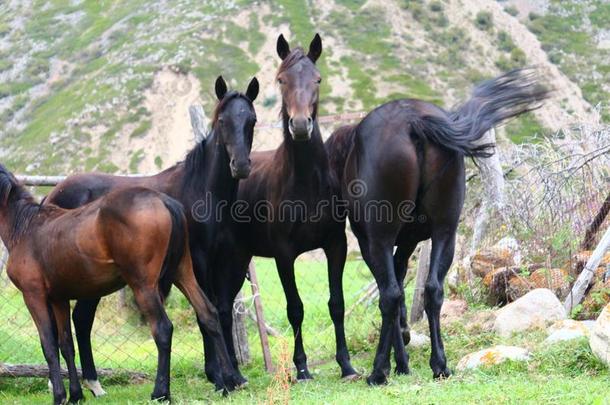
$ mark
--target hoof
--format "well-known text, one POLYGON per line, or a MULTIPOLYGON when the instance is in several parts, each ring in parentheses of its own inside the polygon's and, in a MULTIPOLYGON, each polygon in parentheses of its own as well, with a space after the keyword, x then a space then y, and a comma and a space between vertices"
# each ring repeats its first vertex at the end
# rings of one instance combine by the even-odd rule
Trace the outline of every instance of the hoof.
POLYGON ((307 368, 300 370, 297 371, 297 382, 304 382, 309 380, 313 380, 313 377, 308 370, 307 368))
POLYGON ((395 374, 398 375, 408 375, 410 374, 410 370, 408 366, 396 366, 395 370, 395 374))
POLYGON ((95 397, 99 397, 103 396, 107 394, 105 390, 102 387, 99 381, 100 380, 89 380, 85 379, 84 381, 83 379, 83 386, 92 392, 95 397))
POLYGON ((151 396, 151 400, 157 402, 171 402, 170 395, 169 393, 163 394, 159 394, 153 393, 151 396))
POLYGON ((342 381, 347 382, 349 382, 358 381, 362 379, 362 375, 356 372, 354 372, 354 373, 342 376, 342 381))
POLYGON ((449 378, 452 374, 452 372, 447 368, 445 368, 445 369, 439 372, 434 372, 433 374, 433 378, 436 380, 441 380, 449 378))
POLYGON ((72 404, 76 404, 84 400, 84 397, 82 393, 78 394, 71 394, 68 402, 72 404))
POLYGON ((237 390, 244 387, 248 384, 248 380, 238 373, 235 374, 223 376, 223 383, 222 387, 225 391, 229 392, 237 390))
POLYGON ((374 386, 385 385, 388 383, 387 378, 385 374, 378 374, 372 373, 367 379, 367 384, 370 386, 374 386))

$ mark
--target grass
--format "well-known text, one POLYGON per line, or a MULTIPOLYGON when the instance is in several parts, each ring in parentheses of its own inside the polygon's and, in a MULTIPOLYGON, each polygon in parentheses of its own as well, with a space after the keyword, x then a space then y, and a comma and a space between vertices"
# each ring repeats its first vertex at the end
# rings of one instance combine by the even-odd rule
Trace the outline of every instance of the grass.
MULTIPOLYGON (((290 402, 297 404, 322 403, 440 403, 503 403, 604 404, 610 377, 607 370, 592 354, 585 339, 548 346, 544 344, 545 332, 536 331, 503 339, 485 330, 472 320, 478 315, 473 309, 460 321, 443 325, 443 334, 449 364, 453 369, 460 358, 467 353, 496 344, 512 344, 528 348, 535 354, 529 363, 507 363, 474 371, 458 372, 447 381, 434 382, 428 364, 430 347, 410 349, 412 374, 408 376, 392 376, 388 386, 371 388, 362 381, 348 383, 340 380, 333 356, 334 339, 326 307, 327 293, 324 262, 302 259, 297 262, 297 280, 305 306, 305 322, 303 334, 315 381, 289 385, 290 402)), ((241 370, 251 380, 248 387, 223 399, 204 378, 201 369, 201 346, 190 309, 179 293, 173 292, 168 303, 170 317, 176 325, 172 355, 172 395, 175 403, 223 403, 236 404, 265 403, 281 396, 271 376, 264 372, 258 340, 252 325, 248 325, 252 362, 241 370)), ((115 311, 116 301, 104 299, 96 321, 94 348, 99 367, 141 370, 153 376, 156 356, 147 328, 139 325, 139 316, 132 310, 115 311)), ((0 312, 5 322, 0 332, 0 358, 9 363, 44 363, 36 334, 19 294, 11 293, 11 287, 4 287, 0 312)), ((258 259, 256 265, 267 322, 280 331, 286 337, 272 338, 270 342, 276 364, 281 358, 282 346, 292 350, 291 332, 286 320, 283 294, 272 260, 258 259)), ((346 318, 346 329, 354 365, 364 375, 371 370, 379 320, 377 305, 373 302, 368 306, 363 305, 346 318)), ((49 398, 45 379, 24 379, 0 378, 0 402, 8 404, 34 404, 48 402, 49 398)), ((152 381, 130 385, 125 376, 102 380, 109 396, 94 400, 98 404, 131 403, 146 403, 152 389, 152 381)), ((371 280, 367 270, 359 260, 351 260, 347 264, 345 282, 346 307, 350 308, 361 288, 371 280)), ((413 327, 421 332, 427 328, 424 321, 413 327)), ((406 294, 410 298, 413 286, 409 284, 406 294)), ((287 368, 293 369, 289 354, 287 368)), ((245 288, 244 296, 250 295, 245 288)))

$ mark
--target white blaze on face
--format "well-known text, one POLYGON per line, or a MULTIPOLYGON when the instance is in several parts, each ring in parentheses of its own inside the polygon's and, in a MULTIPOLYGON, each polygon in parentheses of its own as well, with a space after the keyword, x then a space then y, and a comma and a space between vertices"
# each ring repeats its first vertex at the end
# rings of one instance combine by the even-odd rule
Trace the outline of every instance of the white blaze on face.
POLYGON ((85 380, 87 379, 83 380, 83 386, 88 389, 93 393, 95 397, 98 397, 106 395, 105 391, 98 380, 85 380))

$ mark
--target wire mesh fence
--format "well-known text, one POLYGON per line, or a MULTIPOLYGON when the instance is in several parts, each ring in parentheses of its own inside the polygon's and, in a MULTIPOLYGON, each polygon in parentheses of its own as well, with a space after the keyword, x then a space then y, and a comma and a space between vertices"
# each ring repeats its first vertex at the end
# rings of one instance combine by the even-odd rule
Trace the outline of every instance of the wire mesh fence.
MULTIPOLYGON (((610 149, 608 128, 581 127, 552 140, 544 140, 530 145, 502 147, 500 151, 507 181, 504 212, 494 218, 482 247, 490 246, 499 239, 510 234, 520 241, 522 253, 528 263, 538 263, 547 268, 559 267, 569 269, 572 258, 581 250, 582 240, 610 190, 610 149)), ((103 297, 93 328, 92 345, 98 367, 152 372, 156 363, 156 349, 148 328, 136 308, 130 292, 103 297)), ((334 360, 335 350, 334 330, 327 304, 329 296, 325 255, 320 249, 303 255, 296 262, 296 279, 305 310, 302 334, 310 364, 334 360)), ((375 345, 380 320, 373 280, 369 270, 360 257, 356 240, 348 230, 349 250, 344 275, 344 288, 346 315, 345 326, 349 349, 352 354, 369 349, 375 345)), ((3 271, 0 275, 0 358, 3 363, 22 364, 45 364, 36 331, 18 290, 12 285, 3 271)), ((286 315, 286 302, 273 259, 256 258, 255 263, 265 319, 272 333, 268 338, 272 354, 275 358, 287 341, 292 348, 293 333, 286 315)), ((184 370, 202 369, 203 361, 202 343, 193 312, 185 298, 175 289, 167 301, 168 315, 175 325, 172 355, 172 368, 174 373, 184 370)), ((468 241, 480 203, 480 183, 475 179, 468 182, 467 199, 460 229, 460 243, 457 250, 456 263, 468 254, 468 241)), ((256 324, 249 316, 245 318, 253 367, 262 367, 262 354, 256 324)), ((282 138, 280 130, 271 126, 255 136, 265 142, 255 143, 254 150, 274 148, 282 138)), ((252 289, 246 281, 239 302, 239 310, 254 314, 252 289)), ((326 137, 338 122, 329 122, 321 129, 326 137)), ((610 224, 607 217, 598 227, 605 230, 610 224)), ((409 301, 413 291, 409 289, 406 294, 409 301)), ((469 176, 477 171, 473 165, 469 176)), ((523 273, 522 277, 529 279, 529 274, 523 273)))

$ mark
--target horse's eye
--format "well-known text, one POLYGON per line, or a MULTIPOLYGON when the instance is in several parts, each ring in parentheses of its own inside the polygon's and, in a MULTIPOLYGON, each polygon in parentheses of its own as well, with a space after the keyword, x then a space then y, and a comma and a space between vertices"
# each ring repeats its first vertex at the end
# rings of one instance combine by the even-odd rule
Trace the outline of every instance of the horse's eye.
POLYGON ((284 81, 280 78, 277 79, 277 80, 280 85, 284 84, 284 81))
POLYGON ((320 84, 322 80, 322 78, 318 78, 316 81, 317 84, 320 84))

